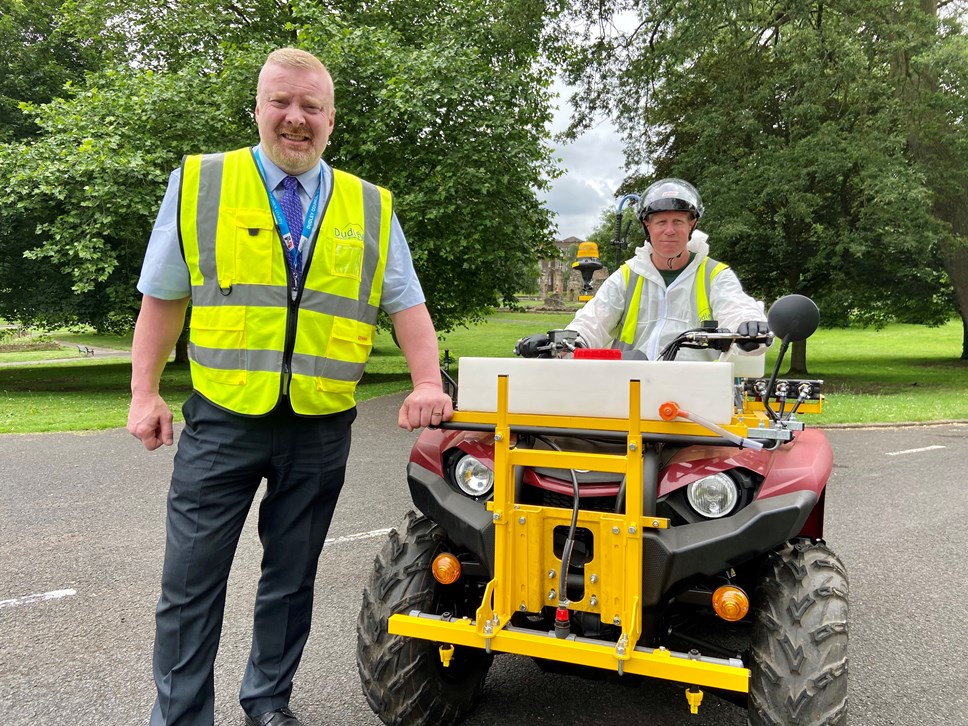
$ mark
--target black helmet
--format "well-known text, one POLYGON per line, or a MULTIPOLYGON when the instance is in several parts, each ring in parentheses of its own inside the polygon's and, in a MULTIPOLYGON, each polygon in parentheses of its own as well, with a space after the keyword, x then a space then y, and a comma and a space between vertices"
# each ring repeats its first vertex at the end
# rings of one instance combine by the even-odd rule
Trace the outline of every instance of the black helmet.
POLYGON ((650 214, 663 211, 679 211, 691 213, 697 221, 703 214, 703 206, 700 195, 694 186, 684 180, 673 178, 658 180, 647 188, 640 199, 637 211, 638 217, 643 223, 650 214))

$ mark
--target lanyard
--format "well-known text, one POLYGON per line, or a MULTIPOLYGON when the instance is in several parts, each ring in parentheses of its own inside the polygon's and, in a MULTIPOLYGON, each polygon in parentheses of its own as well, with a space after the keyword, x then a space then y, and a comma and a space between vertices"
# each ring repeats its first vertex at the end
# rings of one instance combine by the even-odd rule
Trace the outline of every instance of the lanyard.
POLYGON ((298 252, 306 241, 307 242, 314 228, 319 205, 321 190, 323 181, 322 170, 320 168, 320 177, 317 189, 306 214, 298 246, 294 245, 293 237, 280 204, 274 193, 268 186, 265 169, 260 158, 259 149, 254 149, 254 158, 264 184, 267 190, 272 213, 281 234, 286 250, 291 254, 294 249, 298 252))

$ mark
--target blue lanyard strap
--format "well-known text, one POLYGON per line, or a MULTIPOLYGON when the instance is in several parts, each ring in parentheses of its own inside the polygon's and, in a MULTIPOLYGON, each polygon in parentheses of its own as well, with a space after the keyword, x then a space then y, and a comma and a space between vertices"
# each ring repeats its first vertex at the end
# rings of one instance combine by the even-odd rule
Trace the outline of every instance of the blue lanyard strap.
POLYGON ((272 213, 281 234, 286 250, 292 252, 294 248, 298 251, 305 242, 307 242, 314 228, 319 206, 321 190, 323 181, 323 174, 321 168, 319 183, 306 214, 298 247, 294 244, 292 235, 281 206, 273 191, 268 184, 265 169, 260 157, 259 150, 255 148, 253 155, 262 180, 267 190, 272 213))

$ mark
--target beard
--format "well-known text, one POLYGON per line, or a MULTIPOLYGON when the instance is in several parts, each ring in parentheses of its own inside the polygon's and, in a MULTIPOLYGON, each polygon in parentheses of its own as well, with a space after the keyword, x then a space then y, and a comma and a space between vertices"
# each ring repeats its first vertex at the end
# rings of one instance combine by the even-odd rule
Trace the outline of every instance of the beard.
POLYGON ((280 129, 269 146, 270 157, 280 168, 289 173, 297 174, 307 171, 317 163, 321 155, 321 149, 317 149, 313 135, 309 130, 304 128, 288 128, 280 129), (285 139, 278 138, 285 134, 304 137, 308 143, 304 148, 292 148, 287 144, 285 139))

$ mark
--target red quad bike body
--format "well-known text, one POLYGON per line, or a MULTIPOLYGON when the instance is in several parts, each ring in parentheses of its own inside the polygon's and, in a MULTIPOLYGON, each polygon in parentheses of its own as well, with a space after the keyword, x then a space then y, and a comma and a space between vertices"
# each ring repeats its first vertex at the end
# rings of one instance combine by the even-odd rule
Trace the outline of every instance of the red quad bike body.
MULTIPOLYGON (((537 381, 556 365, 580 368, 577 361, 510 361, 496 383, 497 399, 491 411, 460 410, 445 428, 424 430, 414 445, 406 472, 414 507, 401 530, 391 532, 366 587, 358 625, 358 663, 364 692, 375 713, 387 724, 447 724, 460 722, 476 705, 495 654, 530 656, 545 670, 600 677, 673 680, 684 685, 687 707, 695 714, 707 692, 747 707, 750 724, 846 725, 847 643, 847 574, 823 538, 825 491, 834 456, 823 432, 803 426, 796 415, 821 410, 820 381, 726 378, 731 419, 717 423, 671 406, 639 409, 640 381, 609 383, 629 388, 627 414, 606 416, 520 412, 507 392, 540 364, 537 381)), ((684 347, 726 347, 737 340, 736 334, 691 332, 684 347)), ((675 376, 693 376, 685 387, 661 392, 672 400, 704 385, 707 368, 693 374, 686 364, 673 363, 675 376)), ((785 345, 804 332, 771 311, 770 326, 785 345)), ((667 380, 662 361, 640 363, 643 381, 667 380)), ((595 387, 578 373, 572 389, 595 387)))

